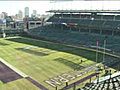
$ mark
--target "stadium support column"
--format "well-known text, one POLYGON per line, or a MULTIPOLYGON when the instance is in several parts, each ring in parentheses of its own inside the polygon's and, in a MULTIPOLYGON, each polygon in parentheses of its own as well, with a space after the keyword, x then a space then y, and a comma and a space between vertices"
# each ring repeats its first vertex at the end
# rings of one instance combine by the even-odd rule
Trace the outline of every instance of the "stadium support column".
POLYGON ((116 20, 116 16, 115 14, 113 20, 115 21, 116 20))
POLYGON ((15 21, 13 27, 16 28, 17 24, 16 26, 16 22, 15 21))
POLYGON ((35 23, 35 27, 37 27, 37 23, 36 25, 37 22, 33 22, 35 23))
MULTIPOLYGON (((104 26, 106 22, 105 20, 100 28, 100 34, 101 36, 102 32, 104 26)), ((101 17, 102 17, 102 16, 101 15, 101 17)), ((102 19, 101 18, 101 20, 102 20, 102 19)))
POLYGON ((70 27, 70 32, 71 30, 71 25, 70 27))
POLYGON ((101 15, 101 20, 103 20, 103 15, 101 15))
POLYGON ((66 88, 68 86, 68 82, 66 82, 66 88))
POLYGON ((112 71, 111 73, 111 69, 109 72, 110 76, 110 80, 111 79, 112 71))
POLYGON ((100 36, 102 33, 102 29, 100 29, 100 36))
POLYGON ((112 31, 112 36, 114 36, 114 28, 112 31))
POLYGON ((92 19, 88 26, 89 28, 89 33, 91 33, 91 28, 90 28, 93 21, 92 19))
POLYGON ((79 17, 81 20, 81 13, 79 13, 79 17))
POLYGON ((89 82, 91 83, 91 77, 89 82))
POLYGON ((99 82, 99 74, 98 72, 97 79, 97 85, 99 82))

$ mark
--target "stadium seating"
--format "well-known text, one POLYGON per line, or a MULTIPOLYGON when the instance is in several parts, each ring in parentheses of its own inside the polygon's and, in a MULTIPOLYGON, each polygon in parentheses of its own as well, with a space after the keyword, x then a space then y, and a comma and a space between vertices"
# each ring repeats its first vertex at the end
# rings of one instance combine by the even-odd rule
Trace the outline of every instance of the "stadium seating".
POLYGON ((113 20, 114 19, 114 15, 105 15, 104 14, 103 19, 108 20, 113 20))
POLYGON ((120 21, 106 21, 104 25, 104 28, 107 29, 116 29, 117 27, 120 23, 120 21))
POLYGON ((103 16, 99 15, 95 15, 94 18, 96 20, 100 20, 104 17, 103 16))
POLYGON ((118 16, 115 16, 115 20, 120 20, 120 15, 116 15, 118 16))
POLYGON ((73 15, 68 14, 64 14, 61 16, 66 17, 71 17, 73 15))
POLYGON ((101 20, 92 20, 91 24, 89 25, 92 27, 97 27, 95 28, 100 27, 101 27, 105 21, 101 20))
MULTIPOLYGON (((48 22, 59 23, 57 24, 64 23, 73 23, 78 24, 79 27, 81 27, 81 29, 88 28, 86 29, 90 29, 91 27, 91 31, 93 29, 100 30, 104 30, 103 32, 111 34, 114 29, 114 31, 120 29, 118 26, 120 26, 120 21, 114 19, 115 16, 113 15, 96 15, 92 16, 85 14, 87 15, 82 14, 81 16, 78 14, 71 14, 71 17, 70 14, 62 14, 64 15, 58 14, 56 14, 48 20, 48 22), (109 29, 110 33, 108 31, 109 29)), ((117 15, 116 18, 119 18, 117 15)))
MULTIPOLYGON (((75 31, 71 29, 70 31, 70 28, 63 25, 64 26, 56 25, 48 25, 46 26, 45 26, 29 30, 30 33, 35 35, 39 37, 47 38, 48 39, 53 40, 64 43, 75 45, 79 46, 84 45, 89 46, 93 45, 94 47, 96 44, 96 40, 99 40, 99 46, 103 47, 103 43, 105 38, 105 35, 91 34, 87 33, 83 33, 76 31, 75 31)), ((120 52, 120 48, 119 50, 120 46, 119 47, 120 43, 120 38, 118 37, 108 36, 107 39, 107 43, 106 48, 111 49, 111 51, 115 51, 120 52)))
POLYGON ((115 76, 117 77, 110 78, 101 82, 97 83, 91 83, 87 84, 82 88, 77 89, 79 90, 119 90, 120 88, 119 89, 120 85, 120 76, 115 76))
POLYGON ((70 18, 78 18, 76 19, 80 18, 87 19, 85 18, 90 19, 91 16, 90 15, 78 14, 56 14, 52 17, 61 18, 59 17, 70 18))
POLYGON ((5 36, 14 36, 23 34, 25 32, 21 29, 12 29, 8 30, 3 30, 5 31, 1 30, 0 31, 0 36, 2 36, 3 32, 7 35, 5 36))
POLYGON ((110 49, 112 51, 119 52, 120 54, 120 48, 119 50, 120 44, 120 39, 113 36, 120 36, 120 25, 119 16, 109 15, 97 15, 81 14, 54 14, 48 21, 48 22, 52 22, 53 24, 29 30, 30 33, 36 35, 36 36, 51 40, 53 40, 59 42, 75 45, 79 46, 82 45, 88 46, 88 47, 93 45, 94 47, 96 44, 96 40, 99 40, 100 44, 99 43, 100 47, 103 47, 103 43, 105 38, 105 35, 112 35, 107 37, 107 43, 106 48, 110 49), (66 23, 66 25, 61 25, 64 23, 66 23), (118 17, 118 20, 114 20, 115 18, 117 19, 118 17), (99 34, 101 35, 98 35, 99 34))
POLYGON ((81 19, 79 18, 84 19, 89 19, 94 18, 96 20, 102 20, 100 19, 105 20, 114 20, 114 18, 117 20, 119 20, 120 18, 119 14, 118 16, 112 15, 97 15, 83 14, 54 14, 53 17, 56 18, 61 18, 59 17, 68 18, 74 18, 81 19))

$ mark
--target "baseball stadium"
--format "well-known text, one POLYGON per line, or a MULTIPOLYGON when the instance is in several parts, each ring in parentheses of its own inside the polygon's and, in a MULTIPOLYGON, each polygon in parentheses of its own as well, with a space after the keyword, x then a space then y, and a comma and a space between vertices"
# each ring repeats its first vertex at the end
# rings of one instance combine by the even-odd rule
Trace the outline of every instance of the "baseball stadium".
POLYGON ((0 29, 0 86, 0 90, 120 90, 120 71, 119 73, 120 67, 120 10, 49 10, 45 12, 50 14, 50 16, 43 20, 42 25, 38 27, 33 28, 29 28, 29 21, 27 17, 25 20, 25 25, 24 29, 0 29))

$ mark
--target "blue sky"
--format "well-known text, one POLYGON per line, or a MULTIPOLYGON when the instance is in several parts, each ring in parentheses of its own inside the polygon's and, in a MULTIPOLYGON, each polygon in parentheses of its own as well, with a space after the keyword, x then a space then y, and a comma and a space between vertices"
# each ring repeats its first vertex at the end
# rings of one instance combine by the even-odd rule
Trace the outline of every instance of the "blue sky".
POLYGON ((30 8, 30 13, 32 13, 32 10, 38 10, 36 11, 40 14, 44 14, 45 12, 46 11, 52 9, 120 9, 120 1, 72 1, 64 2, 60 1, 62 2, 58 2, 42 1, 0 1, 0 13, 4 11, 8 13, 10 15, 16 15, 14 14, 18 13, 19 10, 22 10, 24 13, 24 9, 26 6, 30 8))

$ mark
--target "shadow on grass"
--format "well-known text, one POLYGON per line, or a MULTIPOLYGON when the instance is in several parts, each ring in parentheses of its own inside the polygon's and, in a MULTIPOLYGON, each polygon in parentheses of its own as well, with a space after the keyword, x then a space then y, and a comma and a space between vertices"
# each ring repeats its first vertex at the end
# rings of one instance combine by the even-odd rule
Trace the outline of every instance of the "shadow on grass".
POLYGON ((45 56, 49 54, 47 54, 42 52, 38 52, 33 50, 22 48, 16 48, 16 50, 18 50, 28 53, 33 54, 39 56, 45 56))
MULTIPOLYGON (((34 40, 30 38, 18 37, 19 38, 15 38, 5 39, 7 40, 17 42, 31 45, 40 47, 49 49, 59 51, 65 52, 81 56, 87 58, 89 60, 95 61, 96 59, 96 52, 95 51, 91 51, 83 49, 70 46, 68 46, 60 44, 48 42, 39 40, 40 41, 38 41, 34 39, 34 40)), ((102 62, 103 58, 103 54, 99 53, 98 54, 98 61, 96 62, 102 62)), ((110 57, 111 56, 106 55, 107 57, 106 56, 105 60, 108 60, 108 56, 110 61, 111 60, 112 60, 114 59, 110 57)), ((117 65, 110 67, 115 69, 117 68, 113 68, 117 65)), ((118 60, 119 60, 119 58, 115 58, 118 60)), ((119 68, 120 70, 120 66, 119 64, 119 68)))
MULTIPOLYGON (((52 43, 44 41, 38 40, 40 41, 34 40, 36 39, 33 40, 30 38, 18 37, 20 38, 11 38, 6 40, 17 42, 22 43, 23 43, 36 46, 40 47, 54 50, 59 51, 65 52, 81 56, 87 58, 89 60, 96 61, 96 52, 95 51, 91 51, 79 48, 69 46, 61 45, 63 44, 52 43)), ((96 62, 102 62, 103 60, 103 54, 99 53, 98 54, 98 61, 96 62)), ((118 59, 119 60, 118 58, 115 58, 110 56, 106 55, 105 60, 109 60, 107 59, 112 60, 113 60, 113 58, 116 60, 118 59)))
POLYGON ((10 45, 2 42, 1 42, 0 41, 0 46, 3 46, 10 45))
POLYGON ((78 64, 73 62, 66 59, 60 58, 55 59, 53 60, 64 64, 65 64, 65 65, 70 67, 71 68, 75 70, 80 70, 84 68, 84 67, 78 64))
MULTIPOLYGON (((69 46, 67 46, 59 44, 42 41, 39 41, 33 40, 29 38, 11 38, 9 39, 5 39, 7 40, 16 42, 23 43, 36 46, 40 47, 54 50, 59 51, 65 52, 77 55, 82 56, 86 58, 91 60, 95 60, 95 55, 96 57, 95 52, 82 49, 69 46)), ((97 61, 102 61, 102 57, 101 59, 102 55, 103 54, 98 54, 98 56, 99 60, 97 61)))

